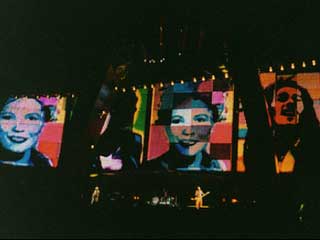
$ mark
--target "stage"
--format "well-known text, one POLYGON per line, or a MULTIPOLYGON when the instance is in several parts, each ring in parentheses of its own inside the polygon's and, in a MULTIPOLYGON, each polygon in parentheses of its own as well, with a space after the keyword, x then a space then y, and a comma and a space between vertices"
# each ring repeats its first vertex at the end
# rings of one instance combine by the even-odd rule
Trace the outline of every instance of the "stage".
POLYGON ((213 207, 206 205, 202 208, 198 210, 192 205, 188 205, 184 208, 167 208, 162 206, 156 207, 140 207, 125 209, 117 209, 91 208, 87 213, 90 219, 90 228, 99 236, 112 236, 116 237, 125 236, 158 237, 186 238, 195 237, 201 238, 206 237, 240 237, 252 238, 256 237, 293 236, 297 236, 297 234, 308 234, 306 226, 306 222, 299 222, 298 216, 294 210, 290 211, 275 209, 270 209, 263 207, 255 207, 249 208, 245 206, 237 205, 222 207, 213 207))

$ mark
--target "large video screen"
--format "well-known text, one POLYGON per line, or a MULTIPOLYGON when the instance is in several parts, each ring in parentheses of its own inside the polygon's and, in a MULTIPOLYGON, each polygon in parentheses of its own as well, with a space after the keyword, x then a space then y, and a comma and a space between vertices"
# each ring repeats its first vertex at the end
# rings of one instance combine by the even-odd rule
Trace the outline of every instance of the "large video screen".
POLYGON ((217 79, 198 83, 191 82, 161 85, 156 85, 153 91, 147 158, 143 166, 144 169, 159 171, 231 171, 232 147, 233 104, 234 100, 234 91, 228 80, 224 79, 220 80, 217 79))
POLYGON ((245 169, 244 157, 245 143, 248 129, 247 126, 246 118, 245 117, 243 108, 241 103, 241 99, 239 100, 238 117, 238 143, 237 149, 238 153, 237 162, 237 167, 236 165, 237 172, 245 172, 246 168, 245 169))
POLYGON ((66 119, 66 109, 67 97, 53 96, 15 96, 13 97, 1 97, 0 126, 0 164, 10 166, 43 167, 57 167, 60 159, 64 128, 66 119))
POLYGON ((148 90, 143 88, 125 91, 121 90, 118 91, 112 90, 105 84, 103 84, 97 98, 91 120, 90 127, 90 134, 92 138, 92 143, 94 147, 94 155, 91 164, 93 170, 112 171, 129 171, 137 169, 141 166, 144 157, 143 153, 145 137, 146 120, 148 97, 148 90))
MULTIPOLYGON (((292 75, 278 75, 275 73, 260 73, 260 82, 264 90, 264 94, 269 121, 273 136, 275 149, 274 156, 275 169, 278 174, 283 173, 290 173, 299 171, 303 171, 307 169, 306 165, 312 166, 310 159, 313 159, 316 149, 314 138, 318 136, 319 132, 320 106, 320 73, 315 72, 311 73, 300 73, 292 75)), ((239 111, 239 129, 238 152, 238 163, 237 170, 241 172, 245 171, 244 157, 245 145, 245 140, 247 129, 246 122, 242 111, 239 111)))

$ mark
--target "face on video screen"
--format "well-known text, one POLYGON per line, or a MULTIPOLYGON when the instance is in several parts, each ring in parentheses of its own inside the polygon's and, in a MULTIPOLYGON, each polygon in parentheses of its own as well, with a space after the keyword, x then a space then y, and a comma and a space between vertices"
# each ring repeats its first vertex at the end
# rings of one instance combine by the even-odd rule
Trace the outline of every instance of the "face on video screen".
MULTIPOLYGON (((158 159, 170 158, 175 154, 176 161, 174 170, 213 170, 209 166, 212 160, 221 167, 220 171, 231 171, 231 156, 232 132, 233 92, 231 87, 219 87, 219 84, 215 85, 215 81, 206 81, 208 82, 195 83, 175 84, 174 86, 168 85, 161 87, 158 84, 154 89, 151 110, 151 120, 149 138, 147 162, 158 161, 158 159), (203 162, 208 162, 208 167, 202 168, 203 162), (183 162, 178 163, 180 157, 183 162)), ((169 168, 171 163, 168 161, 169 168)))
POLYGON ((40 134, 44 125, 44 112, 43 114, 41 103, 40 103, 34 99, 22 98, 23 99, 18 99, 5 105, 1 112, 0 117, 0 140, 2 147, 10 151, 20 153, 25 152, 26 150, 36 146, 40 134))
POLYGON ((193 100, 191 97, 187 102, 172 109, 170 126, 167 130, 168 137, 170 143, 174 143, 177 150, 183 155, 190 156, 194 156, 196 153, 205 149, 209 140, 211 130, 214 124, 213 119, 213 114, 211 110, 207 107, 205 103, 200 100, 193 100), (184 109, 185 104, 196 104, 200 107, 192 109, 184 109))
POLYGON ((37 166, 42 164, 54 167, 58 165, 60 154, 65 116, 66 97, 18 97, 5 99, 2 103, 0 115, 0 146, 3 150, 0 156, 0 160, 4 163, 15 165, 28 166, 37 166), (12 153, 9 155, 4 153, 12 153))
POLYGON ((301 91, 297 88, 284 86, 285 87, 279 88, 281 89, 276 90, 274 100, 274 119, 275 123, 281 125, 285 125, 298 124, 299 120, 299 117, 303 110, 303 106, 302 97, 301 91))
MULTIPOLYGON (((309 73, 298 73, 294 75, 278 75, 275 73, 260 73, 260 82, 264 91, 265 102, 269 125, 272 130, 274 141, 276 145, 274 154, 276 170, 277 173, 287 173, 294 172, 297 168, 297 162, 303 165, 303 156, 307 156, 311 154, 309 145, 313 142, 312 135, 318 131, 320 115, 320 73, 315 72, 309 73)), ((237 170, 241 172, 245 171, 244 157, 246 149, 245 145, 245 141, 247 130, 246 121, 242 110, 240 107, 239 116, 238 155, 238 163, 237 170)))

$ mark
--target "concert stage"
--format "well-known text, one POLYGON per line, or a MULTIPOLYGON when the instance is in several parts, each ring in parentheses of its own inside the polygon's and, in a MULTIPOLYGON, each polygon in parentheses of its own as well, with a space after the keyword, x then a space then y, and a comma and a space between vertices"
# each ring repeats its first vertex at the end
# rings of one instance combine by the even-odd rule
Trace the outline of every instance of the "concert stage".
MULTIPOLYGON (((204 209, 210 208, 210 206, 206 205, 203 206, 199 208, 204 209)), ((196 208, 196 206, 194 205, 187 205, 188 208, 196 208)))
MULTIPOLYGON (((212 192, 204 200, 204 205, 208 208, 194 209, 194 202, 190 199, 194 193, 193 182, 187 184, 186 178, 178 176, 167 181, 165 186, 168 190, 167 202, 163 200, 161 192, 165 178, 161 178, 161 184, 157 184, 155 177, 148 178, 148 182, 144 179, 130 178, 118 179, 108 178, 98 182, 101 190, 101 197, 98 204, 91 205, 90 200, 92 188, 76 190, 75 177, 61 174, 59 179, 53 172, 44 176, 32 171, 24 181, 15 181, 19 175, 12 176, 1 172, 1 188, 5 190, 1 201, 2 211, 0 236, 5 237, 58 236, 96 238, 139 237, 146 238, 150 237, 175 238, 228 237, 248 237, 301 236, 305 237, 320 236, 320 228, 318 218, 320 212, 316 190, 304 195, 297 194, 299 189, 296 184, 302 181, 291 181, 286 183, 277 181, 269 188, 259 188, 260 191, 247 191, 243 186, 240 178, 226 178, 224 182, 219 178, 210 178, 213 180, 200 182, 204 190, 212 192), (154 198, 155 205, 147 204, 154 198), (237 184, 231 185, 229 180, 237 184), (148 183, 143 185, 143 180, 148 183)), ((309 185, 316 189, 317 179, 310 179, 309 185)))
POLYGON ((107 210, 103 208, 97 209, 91 208, 87 213, 90 220, 90 229, 100 237, 108 236, 117 237, 133 236, 150 237, 190 238, 215 237, 254 237, 293 236, 297 234, 307 234, 304 223, 298 221, 298 217, 295 211, 279 211, 279 208, 272 210, 262 207, 251 207, 236 205, 221 207, 211 207, 207 205, 197 211, 193 205, 188 205, 184 208, 174 208, 164 207, 159 205, 158 207, 139 207, 123 209, 111 209, 107 210))
MULTIPOLYGON (((261 181, 256 189, 257 181, 253 182, 249 177, 233 175, 225 177, 204 175, 154 175, 150 177, 136 175, 123 178, 116 176, 111 176, 107 179, 101 178, 99 183, 105 193, 98 206, 88 206, 87 213, 89 219, 93 219, 89 226, 100 236, 107 234, 111 236, 133 236, 182 237, 255 237, 294 236, 308 236, 320 233, 316 213, 320 212, 312 196, 303 188, 304 184, 293 177, 286 176, 282 178, 275 178, 267 184, 261 181), (195 189, 199 184, 205 192, 211 193, 203 199, 203 207, 198 211, 195 207, 195 201, 190 199, 194 197, 195 189), (163 195, 163 188, 167 190, 163 195)), ((311 179, 303 180, 310 184, 317 181, 311 179)), ((98 182, 94 180, 92 187, 98 182)))

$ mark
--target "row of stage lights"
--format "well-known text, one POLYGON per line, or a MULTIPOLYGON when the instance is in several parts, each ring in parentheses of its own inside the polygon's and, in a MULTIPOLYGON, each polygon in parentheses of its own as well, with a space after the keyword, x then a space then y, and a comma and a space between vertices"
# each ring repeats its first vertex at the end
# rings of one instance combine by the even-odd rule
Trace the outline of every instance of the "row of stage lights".
MULTIPOLYGON (((146 64, 155 64, 157 63, 157 60, 153 58, 149 59, 146 58, 142 61, 146 64)), ((167 60, 165 59, 167 58, 163 57, 159 59, 158 61, 159 63, 163 63, 167 60)), ((178 55, 180 57, 182 56, 182 52, 178 52, 177 56, 178 55)))
MULTIPOLYGON (((312 66, 310 67, 316 67, 317 65, 317 60, 314 59, 310 61, 312 62, 307 63, 307 61, 303 61, 299 64, 295 63, 290 63, 286 68, 286 70, 294 70, 298 68, 301 69, 300 67, 305 68, 312 66)), ((266 71, 261 71, 261 68, 259 68, 259 72, 275 72, 275 74, 279 70, 282 72, 286 71, 285 70, 285 65, 283 64, 278 65, 280 66, 269 66, 266 71)), ((227 79, 229 78, 229 73, 225 66, 221 65, 219 67, 224 75, 224 78, 227 79)), ((113 91, 120 91, 124 92, 124 93, 130 89, 130 88, 115 86, 113 91)), ((154 59, 144 59, 144 63, 154 64, 158 62, 154 59)), ((149 85, 145 84, 141 87, 144 89, 148 89, 149 88, 153 89, 155 87, 154 83, 149 85)), ((214 75, 209 79, 204 78, 206 77, 201 77, 201 81, 211 80, 215 80, 215 76, 214 75)), ((136 91, 139 87, 135 86, 131 86, 131 90, 136 91)), ((160 64, 166 60, 164 57, 159 60, 160 64)), ((195 77, 194 76, 192 80, 195 83, 199 80, 195 77)), ((177 83, 171 80, 170 85, 173 86, 177 83)), ((161 88, 162 87, 164 86, 164 82, 160 82, 159 84, 161 88)), ((184 80, 180 80, 180 84, 184 84, 185 82, 184 80)), ((182 56, 181 52, 179 52, 178 56, 182 56)))
MULTIPOLYGON (((304 61, 300 64, 292 63, 287 67, 291 70, 294 70, 299 66, 303 67, 301 68, 306 68, 307 66, 307 65, 306 61, 304 61)), ((281 71, 284 71, 285 69, 284 65, 282 63, 279 67, 273 66, 269 66, 268 68, 268 72, 275 72, 277 68, 278 69, 281 71)), ((156 60, 152 58, 153 59, 144 59, 144 63, 149 64, 156 64, 157 62, 156 60)), ((317 65, 317 61, 316 60, 312 60, 311 62, 311 66, 314 67, 317 65)), ((166 59, 164 57, 159 60, 160 63, 163 63, 166 59)), ((178 56, 180 56, 183 54, 180 52, 179 51, 178 56)))
MULTIPOLYGON (((44 97, 50 98, 51 97, 57 97, 58 99, 65 96, 75 98, 76 95, 74 93, 60 94, 54 93, 56 94, 36 94, 38 95, 33 94, 15 95, 11 95, 11 97, 17 98, 21 97, 25 97, 32 96, 37 98, 44 97)), ((306 68, 307 68, 307 62, 305 61, 301 61, 303 62, 299 64, 293 63, 289 64, 289 67, 286 69, 294 70, 299 67, 306 68)), ((280 66, 269 66, 267 72, 276 72, 277 69, 281 71, 281 72, 285 71, 285 69, 284 64, 280 64, 280 66)), ((215 80, 215 75, 212 75, 210 79, 206 79, 203 75, 200 80, 199 80, 195 77, 191 78, 194 83, 200 81, 215 80)), ((219 67, 223 73, 225 79, 229 79, 229 73, 225 66, 221 65, 219 67)), ((116 86, 114 88, 115 91, 120 91, 125 92, 131 88, 127 88, 116 86)), ((151 84, 149 85, 145 84, 141 87, 144 89, 148 89, 149 88, 153 89, 155 86, 155 84, 151 84)), ((151 60, 144 59, 145 64, 146 63, 156 63, 156 59, 149 59, 151 60)), ((314 58, 312 61, 311 59, 311 65, 312 67, 316 67, 318 63, 314 58)), ((131 90, 136 91, 139 87, 137 86, 133 86, 132 85, 131 90)), ((169 85, 174 86, 177 82, 173 81, 171 81, 169 85)), ((164 82, 160 82, 159 84, 160 88, 164 86, 164 82)), ((184 79, 179 81, 180 85, 185 83, 184 79)), ((160 62, 164 62, 165 58, 164 57, 159 60, 160 62)))
MULTIPOLYGON (((299 64, 293 63, 289 64, 286 69, 289 70, 287 69, 291 70, 295 70, 297 68, 302 69, 299 67, 306 68, 307 68, 307 63, 308 62, 304 61, 303 62, 299 64)), ((277 70, 280 70, 281 72, 285 71, 285 67, 284 64, 280 64, 280 66, 269 66, 267 71, 270 72, 277 72, 277 70)), ((318 66, 317 65, 317 61, 316 60, 312 60, 311 62, 311 66, 314 67, 318 66)), ((310 66, 309 64, 308 66, 310 66)))
POLYGON ((29 97, 33 97, 39 99, 42 97, 49 98, 54 97, 58 99, 65 97, 69 97, 74 98, 76 97, 76 94, 72 93, 62 94, 54 93, 52 94, 29 94, 13 95, 9 96, 12 97, 16 99, 19 98, 29 97))
MULTIPOLYGON (((147 60, 149 59, 144 59, 144 63, 149 64, 156 64, 157 62, 157 60, 156 60, 152 58, 152 59, 147 60)), ((164 57, 160 59, 159 62, 162 63, 166 60, 164 57)))
MULTIPOLYGON (((306 68, 307 66, 307 65, 306 61, 304 61, 300 64, 291 63, 289 67, 292 70, 296 69, 299 66, 303 67, 301 68, 306 68)), ((149 64, 156 64, 157 62, 157 60, 152 58, 150 59, 144 59, 144 63, 149 64)), ((269 72, 274 72, 276 68, 276 67, 274 66, 269 66, 268 69, 269 72)), ((311 62, 311 66, 314 67, 317 65, 317 62, 314 58, 311 62)), ((278 67, 277 67, 280 71, 284 71, 285 69, 284 65, 282 64, 278 67)), ((166 60, 165 57, 164 57, 159 60, 159 63, 163 63, 166 60)), ((182 53, 180 52, 179 51, 178 56, 182 56, 182 53)))
MULTIPOLYGON (((225 79, 228 79, 229 77, 229 72, 225 65, 220 65, 219 68, 223 74, 225 79)), ((202 75, 201 80, 199 80, 195 77, 192 78, 192 82, 197 83, 195 82, 201 81, 214 80, 216 79, 215 75, 211 75, 211 78, 207 79, 203 76, 202 75)), ((114 86, 113 90, 119 92, 117 91, 122 91, 124 94, 129 88, 122 87, 116 86, 114 86)), ((155 84, 151 84, 149 85, 145 84, 141 87, 144 89, 148 89, 149 88, 153 89, 155 86, 155 84)), ((156 63, 156 60, 152 59, 148 61, 147 59, 144 59, 144 62, 147 63, 156 63)), ((135 86, 131 86, 131 90, 134 91, 135 91, 140 87, 135 86)), ((169 85, 173 86, 177 83, 175 81, 171 81, 169 85)), ((164 85, 164 83, 160 81, 159 86, 162 88, 164 85)), ((180 84, 184 84, 185 82, 184 80, 180 80, 179 82, 180 84)), ((166 61, 164 57, 160 59, 160 62, 166 61)), ((181 56, 181 52, 180 51, 178 55, 181 56)))
MULTIPOLYGON (((206 82, 204 81, 214 80, 216 79, 215 75, 212 75, 211 78, 207 79, 203 76, 202 78, 201 76, 201 80, 199 80, 195 77, 192 78, 192 82, 197 83, 199 81, 206 82)), ((122 87, 121 89, 119 86, 115 86, 114 89, 116 91, 121 91, 125 93, 128 89, 129 88, 122 87)), ((149 88, 153 89, 155 86, 155 84, 151 84, 149 85, 145 84, 141 87, 144 89, 148 89, 149 88)), ((173 86, 177 83, 184 84, 185 82, 184 80, 180 80, 179 82, 172 81, 171 80, 170 85, 173 86)), ((229 73, 227 72, 224 73, 224 78, 227 79, 229 78, 229 73)), ((132 86, 131 89, 133 91, 135 91, 139 88, 136 86, 132 86)), ((165 86, 163 85, 166 83, 160 82, 159 85, 161 88, 165 86)))

